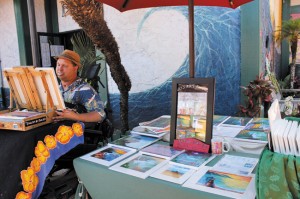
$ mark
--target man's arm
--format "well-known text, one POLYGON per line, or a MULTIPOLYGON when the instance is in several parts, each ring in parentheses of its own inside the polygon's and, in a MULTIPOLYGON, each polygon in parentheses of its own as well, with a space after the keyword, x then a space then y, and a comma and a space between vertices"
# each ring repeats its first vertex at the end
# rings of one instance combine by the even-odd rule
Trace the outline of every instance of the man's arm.
POLYGON ((69 120, 79 121, 86 122, 98 122, 103 120, 103 119, 99 113, 95 111, 94 111, 87 113, 82 113, 80 114, 75 112, 71 110, 66 109, 61 112, 56 111, 57 115, 56 117, 53 117, 54 121, 69 120))

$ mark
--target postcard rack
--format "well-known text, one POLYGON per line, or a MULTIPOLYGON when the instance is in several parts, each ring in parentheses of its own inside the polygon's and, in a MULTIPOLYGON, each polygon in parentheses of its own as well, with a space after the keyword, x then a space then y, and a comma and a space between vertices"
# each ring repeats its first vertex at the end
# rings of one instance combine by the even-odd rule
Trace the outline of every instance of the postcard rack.
POLYGON ((64 102, 58 87, 58 83, 53 68, 36 68, 32 66, 20 66, 18 67, 8 68, 3 70, 4 77, 6 78, 10 89, 10 104, 9 109, 0 112, 0 129, 8 129, 24 131, 38 127, 47 124, 51 122, 56 110, 65 108, 64 102))

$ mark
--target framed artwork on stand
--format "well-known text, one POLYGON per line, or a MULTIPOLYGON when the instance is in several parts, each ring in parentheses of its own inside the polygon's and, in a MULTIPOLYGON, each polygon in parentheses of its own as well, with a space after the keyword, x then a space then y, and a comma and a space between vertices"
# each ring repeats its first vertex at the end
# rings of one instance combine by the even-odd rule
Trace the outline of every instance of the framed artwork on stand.
POLYGON ((195 138, 205 143, 210 145, 212 136, 213 114, 214 107, 215 85, 215 78, 172 78, 172 103, 171 118, 170 139, 170 143, 172 146, 175 139, 195 138))

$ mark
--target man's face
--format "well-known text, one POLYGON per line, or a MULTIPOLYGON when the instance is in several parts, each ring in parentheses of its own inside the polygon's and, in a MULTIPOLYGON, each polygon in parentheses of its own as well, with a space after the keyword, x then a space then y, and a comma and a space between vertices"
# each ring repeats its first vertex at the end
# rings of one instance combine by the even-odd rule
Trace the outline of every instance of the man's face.
POLYGON ((74 65, 70 60, 62 58, 60 58, 57 60, 56 69, 56 74, 59 79, 65 82, 72 81, 77 77, 78 66, 74 66, 74 65))

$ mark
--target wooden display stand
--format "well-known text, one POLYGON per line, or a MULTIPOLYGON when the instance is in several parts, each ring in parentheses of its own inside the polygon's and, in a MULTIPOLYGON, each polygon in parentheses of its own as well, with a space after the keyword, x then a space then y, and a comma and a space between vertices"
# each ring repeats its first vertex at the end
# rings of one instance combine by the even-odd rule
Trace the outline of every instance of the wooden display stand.
POLYGON ((52 122, 52 117, 55 116, 55 111, 58 109, 65 109, 64 101, 59 90, 57 79, 53 68, 36 68, 32 66, 21 66, 2 70, 8 82, 10 89, 10 105, 9 110, 0 111, 0 129, 6 129, 22 131, 26 131, 52 122))

